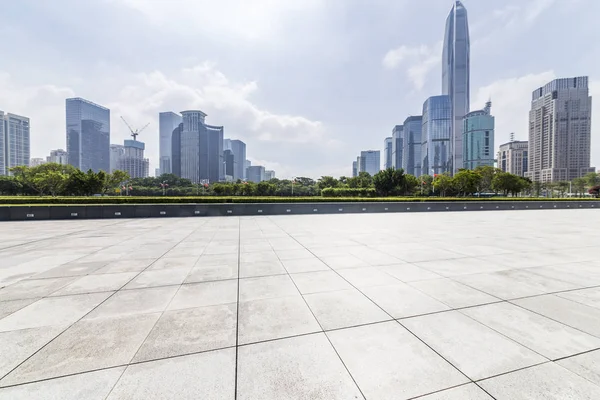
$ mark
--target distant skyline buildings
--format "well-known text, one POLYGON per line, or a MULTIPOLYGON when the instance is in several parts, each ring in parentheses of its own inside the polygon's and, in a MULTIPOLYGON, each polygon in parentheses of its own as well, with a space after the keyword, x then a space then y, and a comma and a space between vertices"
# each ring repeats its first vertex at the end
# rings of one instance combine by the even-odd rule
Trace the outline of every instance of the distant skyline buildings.
POLYGON ((65 150, 61 149, 50 150, 50 155, 46 157, 46 161, 49 163, 55 163, 59 164, 64 165, 68 164, 67 156, 67 152, 65 150))
POLYGON ((434 175, 451 172, 451 147, 450 143, 451 139, 452 121, 453 117, 450 96, 446 95, 429 97, 423 104, 422 125, 422 143, 421 147, 422 167, 422 174, 434 175))
POLYGON ((529 141, 517 141, 513 140, 509 142, 501 145, 500 144, 497 156, 497 167, 504 172, 506 172, 524 177, 526 172, 528 171, 528 157, 529 141))
POLYGON ((10 175, 10 168, 18 166, 29 166, 30 162, 30 118, 10 113, 6 113, 0 110, 0 176, 5 175, 10 175))
POLYGON ((159 113, 159 166, 161 173, 172 173, 172 136, 173 132, 179 125, 182 121, 181 115, 171 111, 159 113))
POLYGON ((421 176, 421 167, 422 159, 421 155, 422 137, 422 116, 410 116, 404 121, 403 128, 403 138, 404 136, 402 152, 402 167, 405 173, 417 176, 421 176))
POLYGON ((528 171, 525 176, 536 182, 546 182, 569 181, 596 170, 590 166, 591 136, 591 110, 592 100, 589 92, 587 75, 577 77, 556 79, 533 91, 529 119, 529 134, 528 171))
POLYGON ((144 157, 145 143, 135 140, 124 140, 123 153, 117 162, 117 169, 128 173, 131 178, 144 178, 149 176, 149 160, 144 157))
POLYGON ((450 147, 451 161, 451 168, 449 172, 454 173, 463 166, 463 144, 462 119, 469 112, 470 106, 470 42, 467 11, 461 1, 455 1, 447 18, 443 43, 442 66, 442 94, 450 97, 452 118, 450 147))
POLYGON ((393 138, 391 137, 386 137, 384 140, 384 169, 392 168, 393 166, 392 158, 393 152, 393 145, 392 147, 393 138))
POLYGON ((81 98, 70 98, 66 100, 66 136, 68 159, 68 163, 84 171, 91 169, 95 172, 104 171, 109 171, 110 167, 110 110, 102 106, 81 98))
POLYGON ((215 183, 225 180, 223 160, 223 135, 224 131, 223 126, 217 126, 207 125, 205 122, 206 113, 198 110, 182 111, 183 125, 181 136, 181 177, 189 179, 194 183, 215 183))
POLYGON ((381 167, 380 158, 380 150, 368 150, 366 151, 361 151, 360 155, 359 166, 359 172, 367 172, 372 176, 376 174, 380 171, 381 167))
POLYGON ((491 113, 492 102, 487 102, 484 109, 470 112, 464 116, 462 129, 463 135, 463 169, 472 169, 482 166, 489 166, 493 167, 495 162, 494 141, 495 120, 491 113))
POLYGON ((249 166, 246 173, 247 175, 247 181, 250 182, 259 183, 265 180, 265 167, 263 166, 258 165, 256 166, 249 166))
POLYGON ((396 125, 392 130, 392 167, 396 169, 402 168, 403 159, 402 161, 403 153, 403 139, 404 141, 403 133, 404 129, 402 125, 396 125))

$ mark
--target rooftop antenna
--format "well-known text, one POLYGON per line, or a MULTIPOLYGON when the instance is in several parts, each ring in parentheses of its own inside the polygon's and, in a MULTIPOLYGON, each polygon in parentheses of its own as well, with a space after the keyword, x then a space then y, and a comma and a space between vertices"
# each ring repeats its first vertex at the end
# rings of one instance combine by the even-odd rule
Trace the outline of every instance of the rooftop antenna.
POLYGON ((514 142, 515 138, 515 133, 513 132, 511 133, 510 134, 510 142, 514 142))
POLYGON ((133 130, 133 129, 129 124, 124 118, 123 116, 120 117, 126 125, 130 131, 134 141, 136 141, 138 135, 145 129, 149 126, 149 123, 140 129, 133 130))

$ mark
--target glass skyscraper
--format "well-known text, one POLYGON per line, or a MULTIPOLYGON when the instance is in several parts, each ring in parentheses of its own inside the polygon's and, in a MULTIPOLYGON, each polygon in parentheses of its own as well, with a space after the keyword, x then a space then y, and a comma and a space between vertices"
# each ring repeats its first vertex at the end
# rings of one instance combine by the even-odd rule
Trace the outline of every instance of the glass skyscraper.
POLYGON ((393 138, 391 137, 387 137, 384 141, 384 169, 387 169, 392 167, 393 165, 392 160, 393 148, 392 144, 393 138))
POLYGON ((404 129, 404 138, 405 140, 403 148, 402 167, 405 173, 413 175, 417 177, 421 175, 421 167, 422 159, 421 155, 422 129, 422 116, 410 116, 405 120, 403 125, 404 129))
POLYGON ((494 117, 490 114, 491 110, 491 102, 488 102, 483 110, 474 111, 467 114, 463 119, 463 168, 472 170, 480 166, 494 166, 494 117))
POLYGON ((462 119, 469 112, 470 102, 470 44, 467 11, 461 1, 456 1, 447 17, 443 47, 442 72, 442 94, 450 96, 453 117, 451 131, 450 151, 452 155, 451 163, 452 173, 463 167, 462 119))
POLYGON ((367 172, 372 176, 376 174, 380 171, 380 151, 369 150, 367 151, 361 151, 359 168, 360 172, 367 172))
POLYGON ((404 137, 403 136, 403 131, 404 129, 402 125, 396 125, 392 131, 392 166, 396 169, 402 168, 403 144, 404 137))
POLYGON ((10 175, 10 168, 18 166, 30 166, 30 122, 29 118, 13 114, 0 111, 0 175, 10 175))
POLYGON ((181 115, 173 112, 161 112, 159 115, 159 165, 161 174, 169 173, 173 173, 172 160, 172 134, 182 121, 181 115))
POLYGON ((102 170, 108 172, 110 169, 110 110, 106 108, 86 100, 79 98, 66 99, 66 127, 68 163, 84 171, 91 169, 95 172, 102 170))
POLYGON ((421 173, 430 175, 439 174, 451 171, 451 158, 450 147, 452 123, 452 110, 450 97, 446 95, 428 97, 423 105, 422 126, 421 141, 422 139, 421 152, 421 173))
POLYGON ((223 126, 216 126, 206 125, 205 120, 206 114, 201 111, 185 111, 181 113, 183 118, 183 128, 181 134, 180 144, 181 154, 181 177, 189 179, 194 183, 213 183, 225 180, 225 170, 223 160, 223 126))

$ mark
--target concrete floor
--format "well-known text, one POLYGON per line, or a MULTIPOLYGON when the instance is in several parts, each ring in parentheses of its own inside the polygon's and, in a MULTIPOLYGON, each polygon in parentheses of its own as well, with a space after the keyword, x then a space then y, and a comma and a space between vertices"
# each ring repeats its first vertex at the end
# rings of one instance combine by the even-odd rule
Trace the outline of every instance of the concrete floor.
POLYGON ((416 214, 364 214, 304 216, 18 222, 0 223, 0 348, 0 399, 7 399, 141 399, 338 399, 509 400, 542 399, 596 400, 600 398, 600 212, 595 210, 529 211, 416 214))

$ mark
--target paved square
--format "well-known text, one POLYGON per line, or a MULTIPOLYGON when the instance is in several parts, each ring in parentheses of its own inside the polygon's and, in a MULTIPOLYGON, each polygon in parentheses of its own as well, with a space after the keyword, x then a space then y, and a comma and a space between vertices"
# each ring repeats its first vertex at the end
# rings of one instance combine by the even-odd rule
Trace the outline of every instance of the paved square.
POLYGON ((254 217, 18 222, 0 222, 0 400, 29 399, 113 400, 117 399, 382 400, 598 400, 600 395, 600 214, 595 210, 533 211, 394 214, 366 214, 254 217))

